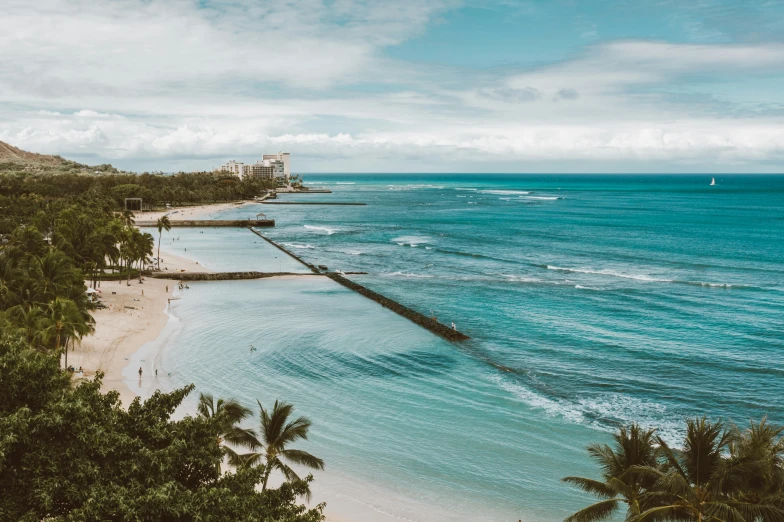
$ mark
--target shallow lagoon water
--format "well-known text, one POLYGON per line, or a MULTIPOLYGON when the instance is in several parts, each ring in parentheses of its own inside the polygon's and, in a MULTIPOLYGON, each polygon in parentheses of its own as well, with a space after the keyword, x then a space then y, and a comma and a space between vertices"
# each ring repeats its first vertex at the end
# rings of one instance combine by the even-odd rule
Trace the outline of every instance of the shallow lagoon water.
MULTIPOLYGON (((322 278, 193 284, 171 308, 182 328, 170 338, 162 360, 175 385, 196 382, 199 389, 237 398, 248 404, 284 398, 315 423, 307 447, 327 460, 328 471, 317 474, 316 493, 339 513, 362 512, 361 520, 561 520, 588 500, 559 481, 564 475, 593 473, 583 447, 608 439, 616 424, 639 420, 675 441, 683 418, 703 413, 743 423, 767 414, 773 422, 784 422, 780 391, 784 367, 784 267, 784 177, 717 177, 718 187, 709 188, 705 177, 624 177, 309 176, 305 179, 333 188, 332 195, 285 195, 281 199, 365 201, 367 207, 334 207, 250 205, 225 212, 221 217, 238 219, 262 210, 278 224, 265 232, 310 261, 346 271, 369 271, 355 280, 449 324, 452 320, 473 339, 461 344, 449 344, 366 299, 322 278)), ((274 270, 276 250, 243 229, 178 232, 181 247, 214 270, 274 270)))

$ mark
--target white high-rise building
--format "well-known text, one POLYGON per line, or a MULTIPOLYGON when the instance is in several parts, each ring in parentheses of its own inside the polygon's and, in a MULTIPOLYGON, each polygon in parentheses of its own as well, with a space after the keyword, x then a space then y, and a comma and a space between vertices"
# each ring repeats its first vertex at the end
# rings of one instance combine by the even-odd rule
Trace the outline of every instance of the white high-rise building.
POLYGON ((274 180, 279 187, 284 187, 288 185, 290 181, 290 153, 285 153, 279 152, 275 154, 264 154, 261 161, 258 161, 254 164, 246 164, 232 160, 221 166, 214 169, 214 172, 225 172, 233 174, 242 179, 246 177, 250 177, 259 179, 274 180))
MULTIPOLYGON (((277 161, 282 162, 283 167, 282 176, 282 181, 286 182, 283 184, 288 185, 290 178, 290 153, 279 152, 275 154, 264 154, 262 158, 264 160, 269 160, 272 162, 277 161)), ((275 175, 276 180, 280 180, 279 179, 278 175, 275 175)))

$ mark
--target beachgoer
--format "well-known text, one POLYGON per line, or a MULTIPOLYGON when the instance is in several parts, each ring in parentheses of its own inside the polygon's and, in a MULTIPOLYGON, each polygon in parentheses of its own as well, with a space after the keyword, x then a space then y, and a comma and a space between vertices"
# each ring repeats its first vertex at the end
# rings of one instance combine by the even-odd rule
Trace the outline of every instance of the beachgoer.
POLYGON ((141 366, 138 371, 139 377, 141 379, 143 371, 141 366))
POLYGON ((170 292, 169 291, 169 288, 167 284, 166 286, 166 293, 170 292))
POLYGON ((141 293, 141 295, 144 296, 144 291, 142 288, 141 293))
POLYGON ((157 378, 158 371, 159 370, 155 369, 155 377, 157 378))

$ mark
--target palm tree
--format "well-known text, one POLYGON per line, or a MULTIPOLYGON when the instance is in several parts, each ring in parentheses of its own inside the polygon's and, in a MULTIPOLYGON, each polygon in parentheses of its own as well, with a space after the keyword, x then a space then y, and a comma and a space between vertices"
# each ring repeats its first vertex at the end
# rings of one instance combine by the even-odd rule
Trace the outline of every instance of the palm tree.
POLYGON ((81 311, 73 301, 67 299, 55 298, 46 308, 40 321, 40 333, 45 342, 52 343, 55 350, 59 351, 62 347, 66 347, 65 354, 65 365, 67 369, 67 340, 72 339, 77 339, 94 331, 94 321, 90 315, 81 311))
POLYGON ((50 250, 40 257, 33 260, 30 275, 36 282, 41 295, 45 301, 49 301, 57 297, 62 297, 61 291, 69 287, 74 277, 74 270, 72 262, 65 254, 58 250, 50 250))
POLYGON ((124 210, 121 215, 121 220, 125 226, 130 227, 134 225, 135 221, 135 217, 133 212, 129 210, 124 210))
POLYGON ((784 511, 767 502, 754 503, 742 498, 733 491, 725 491, 724 480, 738 470, 752 463, 751 459, 725 459, 723 455, 731 442, 731 435, 720 422, 712 423, 703 418, 687 421, 687 431, 682 450, 676 454, 661 438, 657 437, 665 461, 663 467, 643 466, 636 469, 656 481, 648 495, 655 505, 635 517, 635 522, 642 522, 646 520, 686 520, 700 522, 740 522, 760 520, 784 521, 784 511))
POLYGON ((260 429, 261 441, 254 436, 250 445, 253 451, 241 456, 245 466, 255 466, 262 463, 266 467, 262 482, 262 491, 266 490, 269 477, 274 469, 280 470, 289 481, 297 481, 301 478, 287 465, 285 461, 315 469, 324 469, 324 464, 322 460, 305 451, 287 448, 290 444, 299 440, 306 440, 311 423, 306 417, 299 417, 294 420, 288 420, 293 411, 293 406, 287 403, 276 400, 271 411, 266 410, 258 401, 260 412, 260 429))
POLYGON ((12 330, 12 332, 24 338, 28 343, 40 347, 40 324, 42 316, 42 310, 37 307, 27 307, 20 304, 10 308, 5 312, 5 316, 12 330))
POLYGON ((735 492, 738 497, 753 503, 764 504, 771 501, 784 508, 784 435, 784 427, 774 427, 764 417, 760 423, 751 422, 749 428, 743 431, 735 426, 730 430, 729 454, 722 484, 724 492, 735 492))
POLYGON ((171 228, 171 224, 168 216, 164 215, 157 220, 157 229, 159 233, 159 237, 157 255, 157 260, 158 270, 160 270, 160 246, 162 235, 162 231, 165 230, 169 232, 171 228))
POLYGON ((645 430, 635 423, 628 430, 622 426, 614 437, 614 445, 593 445, 588 447, 589 454, 600 466, 603 480, 571 476, 562 480, 602 499, 566 518, 566 522, 593 522, 609 518, 620 509, 622 503, 627 505, 626 520, 630 520, 640 514, 644 499, 645 486, 650 485, 651 480, 646 481, 633 470, 637 466, 656 466, 657 452, 654 443, 654 430, 645 430))
POLYGON ((141 283, 142 272, 145 262, 149 262, 149 258, 153 253, 155 244, 153 236, 146 232, 142 233, 135 229, 136 233, 134 235, 135 247, 134 251, 136 255, 136 259, 139 264, 139 279, 141 283))
POLYGON ((241 428, 239 424, 245 419, 252 414, 252 410, 242 405, 233 399, 229 400, 219 399, 216 402, 211 394, 200 394, 197 410, 200 417, 208 419, 214 419, 218 422, 219 430, 216 436, 216 443, 221 449, 224 456, 228 457, 229 464, 235 467, 241 465, 241 458, 227 443, 232 445, 250 448, 255 440, 255 433, 250 429, 241 428))

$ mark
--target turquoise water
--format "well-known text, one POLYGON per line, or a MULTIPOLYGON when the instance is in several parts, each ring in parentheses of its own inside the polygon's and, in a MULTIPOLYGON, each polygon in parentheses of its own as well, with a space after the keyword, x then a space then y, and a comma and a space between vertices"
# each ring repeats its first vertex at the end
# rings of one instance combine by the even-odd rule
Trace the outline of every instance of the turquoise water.
MULTIPOLYGON (((588 500, 559 481, 565 475, 594 473, 583 447, 606 440, 616 425, 636 421, 659 428, 664 437, 676 441, 683 418, 704 413, 741 423, 767 415, 773 422, 784 423, 784 319, 784 176, 717 176, 717 185, 709 188, 710 176, 306 176, 313 186, 329 186, 333 195, 281 195, 284 200, 363 201, 364 207, 246 205, 220 216, 245 218, 261 210, 276 220, 276 228, 265 232, 310 261, 344 271, 367 271, 353 279, 470 334, 470 342, 447 343, 370 301, 322 278, 193 284, 170 309, 180 325, 168 342, 162 361, 175 386, 195 381, 200 389, 254 403, 284 397, 315 423, 307 448, 327 460, 327 471, 317 474, 316 499, 328 501, 329 510, 364 520, 561 520, 588 500)), ((194 257, 215 270, 276 270, 276 251, 245 230, 204 229, 183 234, 167 248, 194 257)))

